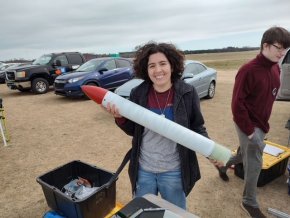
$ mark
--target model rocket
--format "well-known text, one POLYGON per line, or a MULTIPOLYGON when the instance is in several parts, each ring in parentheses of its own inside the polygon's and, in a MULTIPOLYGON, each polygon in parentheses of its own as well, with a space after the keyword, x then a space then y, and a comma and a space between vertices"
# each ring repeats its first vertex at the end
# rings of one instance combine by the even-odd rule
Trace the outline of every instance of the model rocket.
POLYGON ((226 163, 231 156, 231 151, 227 148, 195 132, 151 111, 124 98, 112 92, 105 89, 98 87, 94 86, 82 85, 82 90, 90 99, 94 100, 98 104, 102 104, 105 108, 107 105, 107 103, 113 104, 118 108, 120 115, 153 131, 171 140, 196 152, 201 154, 206 157, 226 163))

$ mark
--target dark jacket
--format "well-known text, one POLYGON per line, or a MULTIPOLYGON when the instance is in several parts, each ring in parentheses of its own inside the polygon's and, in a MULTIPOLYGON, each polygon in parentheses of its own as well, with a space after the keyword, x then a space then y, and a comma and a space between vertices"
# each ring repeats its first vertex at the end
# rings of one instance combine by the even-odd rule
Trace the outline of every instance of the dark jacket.
MULTIPOLYGON (((200 110, 199 98, 194 87, 179 80, 174 83, 174 96, 173 105, 174 109, 173 116, 175 122, 196 132, 206 137, 208 137, 204 124, 204 120, 200 110)), ((129 120, 118 126, 125 132, 132 137, 132 147, 129 166, 129 175, 133 193, 135 189, 138 173, 140 149, 144 127, 129 120)), ((190 193, 196 181, 200 179, 200 170, 195 152, 183 146, 179 145, 178 146, 181 164, 181 169, 183 184, 183 188, 186 196, 190 193)), ((131 101, 146 108, 148 94, 151 84, 144 82, 132 90, 130 97, 131 101)))

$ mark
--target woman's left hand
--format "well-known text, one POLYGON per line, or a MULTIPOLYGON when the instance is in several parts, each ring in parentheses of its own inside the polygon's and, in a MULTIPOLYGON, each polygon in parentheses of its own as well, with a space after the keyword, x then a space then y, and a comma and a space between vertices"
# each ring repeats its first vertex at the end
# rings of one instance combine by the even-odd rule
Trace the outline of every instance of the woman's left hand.
POLYGON ((112 105, 109 103, 107 103, 107 105, 105 109, 106 109, 106 111, 113 115, 115 118, 122 118, 122 116, 120 114, 118 108, 114 105, 116 104, 112 104, 112 105))

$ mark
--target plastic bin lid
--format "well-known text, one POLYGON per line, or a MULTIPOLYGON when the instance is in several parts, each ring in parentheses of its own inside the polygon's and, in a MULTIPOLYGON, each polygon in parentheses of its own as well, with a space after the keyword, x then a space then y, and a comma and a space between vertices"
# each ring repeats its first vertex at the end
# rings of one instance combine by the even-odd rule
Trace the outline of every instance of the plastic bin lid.
POLYGON ((284 160, 290 156, 290 149, 284 146, 268 141, 264 141, 265 143, 279 148, 285 151, 286 152, 284 152, 278 156, 273 156, 266 153, 263 153, 263 164, 262 169, 267 169, 271 167, 284 160))

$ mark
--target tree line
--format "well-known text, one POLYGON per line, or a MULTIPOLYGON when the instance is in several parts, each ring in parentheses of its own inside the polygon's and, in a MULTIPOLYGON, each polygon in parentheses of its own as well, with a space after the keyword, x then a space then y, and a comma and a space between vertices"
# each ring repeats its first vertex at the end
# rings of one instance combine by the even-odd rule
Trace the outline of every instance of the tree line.
MULTIPOLYGON (((257 50, 260 48, 258 47, 240 47, 242 48, 236 47, 227 47, 225 48, 210 49, 196 50, 185 50, 182 52, 186 55, 191 54, 213 53, 232 52, 248 51, 257 50)), ((87 53, 83 53, 84 56, 88 58, 85 59, 89 60, 93 58, 102 57, 116 57, 133 58, 135 54, 135 51, 131 51, 132 52, 121 52, 117 54, 99 54, 87 53)), ((5 62, 14 63, 32 62, 34 60, 27 60, 22 58, 20 59, 13 59, 5 61, 5 62)), ((138 48, 136 46, 135 50, 138 48)))

